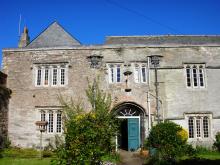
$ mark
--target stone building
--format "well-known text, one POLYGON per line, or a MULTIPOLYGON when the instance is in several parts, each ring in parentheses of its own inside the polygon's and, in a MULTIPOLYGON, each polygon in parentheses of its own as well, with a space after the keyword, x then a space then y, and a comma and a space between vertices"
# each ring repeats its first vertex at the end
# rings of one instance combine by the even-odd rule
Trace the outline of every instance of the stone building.
POLYGON ((9 115, 8 132, 10 139, 14 145, 25 147, 39 146, 39 138, 40 134, 34 122, 41 120, 48 121, 47 129, 43 136, 45 146, 53 138, 55 134, 62 134, 62 108, 57 98, 60 94, 66 97, 70 97, 83 100, 85 109, 90 109, 86 95, 85 90, 88 84, 87 79, 91 81, 95 78, 99 76, 100 86, 104 91, 111 93, 112 97, 112 111, 117 114, 119 118, 124 118, 120 130, 121 135, 116 138, 118 147, 129 150, 136 149, 143 144, 143 140, 147 135, 151 126, 158 121, 169 120, 179 124, 189 132, 189 142, 196 144, 211 145, 215 135, 220 130, 220 94, 220 85, 218 81, 220 78, 220 36, 180 36, 176 35, 158 36, 111 36, 107 37, 105 43, 101 45, 83 45, 68 33, 56 22, 54 22, 33 40, 29 43, 28 31, 26 27, 19 43, 19 48, 3 49, 3 67, 4 71, 8 76, 8 86, 13 92, 9 107, 9 115), (155 67, 152 65, 153 59, 152 55, 158 55, 163 56, 160 60, 160 65, 155 67), (159 80, 155 84, 155 77, 159 80))

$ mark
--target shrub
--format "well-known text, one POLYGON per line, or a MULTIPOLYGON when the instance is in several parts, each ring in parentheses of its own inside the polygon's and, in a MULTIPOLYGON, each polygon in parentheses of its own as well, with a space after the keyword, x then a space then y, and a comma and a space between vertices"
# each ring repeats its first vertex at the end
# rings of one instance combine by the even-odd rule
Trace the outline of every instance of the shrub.
POLYGON ((42 155, 44 158, 51 157, 53 157, 55 155, 53 151, 49 150, 43 150, 42 155))
POLYGON ((216 148, 220 153, 220 132, 218 132, 215 137, 215 143, 214 141, 213 147, 216 148))
POLYGON ((180 126, 172 122, 167 121, 164 123, 160 123, 153 127, 151 131, 150 132, 148 139, 148 144, 155 152, 154 156, 155 156, 157 161, 161 161, 170 162, 176 161, 177 157, 181 156, 191 149, 193 148, 186 144, 188 134, 186 138, 186 136, 187 132, 180 126))
POLYGON ((65 143, 57 148, 57 156, 59 158, 52 163, 57 165, 64 164, 94 164, 92 165, 98 164, 102 161, 102 157, 106 155, 110 154, 113 148, 112 138, 115 137, 118 126, 118 121, 113 114, 109 113, 110 109, 111 100, 110 96, 106 94, 99 90, 98 86, 95 82, 94 84, 90 85, 86 92, 89 100, 93 108, 90 112, 86 113, 86 111, 82 108, 80 104, 77 104, 72 101, 68 103, 61 97, 60 99, 63 106, 64 106, 65 118, 64 128, 65 134, 65 143), (96 95, 94 98, 94 94, 96 95))

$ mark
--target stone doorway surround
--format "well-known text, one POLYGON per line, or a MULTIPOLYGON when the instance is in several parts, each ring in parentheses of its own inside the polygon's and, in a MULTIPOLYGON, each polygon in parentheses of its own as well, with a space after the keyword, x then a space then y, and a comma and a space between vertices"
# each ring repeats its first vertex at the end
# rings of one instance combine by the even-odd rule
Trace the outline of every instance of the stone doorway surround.
MULTIPOLYGON (((144 108, 137 104, 133 102, 124 102, 114 107, 112 112, 116 114, 116 116, 120 119, 138 119, 138 125, 139 139, 139 143, 140 147, 142 146, 144 141, 145 135, 145 130, 146 132, 144 125, 145 125, 145 121, 144 119, 146 114, 144 108)), ((118 138, 120 137, 118 136, 117 135, 115 140, 116 144, 116 151, 118 151, 118 149, 121 149, 119 145, 119 140, 122 140, 118 138)))

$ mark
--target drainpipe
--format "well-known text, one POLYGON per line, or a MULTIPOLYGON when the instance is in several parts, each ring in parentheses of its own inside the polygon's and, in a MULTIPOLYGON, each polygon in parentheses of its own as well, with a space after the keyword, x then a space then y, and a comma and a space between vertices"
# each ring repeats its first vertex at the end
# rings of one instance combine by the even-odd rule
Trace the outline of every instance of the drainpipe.
POLYGON ((149 95, 150 88, 150 57, 146 57, 148 58, 147 61, 148 75, 148 80, 147 78, 148 82, 148 86, 147 99, 148 114, 148 134, 151 129, 151 111, 150 98, 150 93, 149 95))

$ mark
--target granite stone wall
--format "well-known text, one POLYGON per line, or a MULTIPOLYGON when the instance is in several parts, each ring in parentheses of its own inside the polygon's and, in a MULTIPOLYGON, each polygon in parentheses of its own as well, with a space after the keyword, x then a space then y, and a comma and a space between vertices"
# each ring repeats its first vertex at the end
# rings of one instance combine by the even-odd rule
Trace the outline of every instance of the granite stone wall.
MULTIPOLYGON (((112 107, 125 102, 132 102, 142 107, 145 111, 145 118, 146 124, 148 119, 147 96, 147 91, 151 91, 151 113, 155 114, 155 100, 154 71, 152 68, 150 72, 151 77, 150 86, 145 83, 135 83, 133 73, 128 77, 128 85, 132 92, 125 92, 126 85, 124 76, 122 83, 110 84, 108 80, 108 64, 117 63, 122 64, 124 70, 129 69, 133 72, 135 63, 147 63, 147 56, 154 54, 164 55, 158 70, 159 88, 159 96, 162 104, 160 106, 160 115, 164 114, 164 118, 175 121, 187 128, 187 120, 184 115, 187 113, 211 113, 213 119, 211 127, 212 134, 208 141, 213 141, 214 135, 220 129, 219 125, 220 113, 219 95, 220 87, 218 80, 220 79, 220 47, 204 46, 180 46, 176 45, 170 46, 146 46, 145 45, 114 45, 92 46, 82 46, 66 48, 12 49, 7 49, 3 50, 3 62, 4 72, 8 74, 8 86, 13 92, 9 107, 9 115, 8 130, 10 139, 14 145, 18 145, 24 147, 30 147, 39 145, 39 132, 34 124, 39 118, 39 109, 44 108, 54 108, 61 106, 56 96, 61 95, 67 98, 71 97, 76 100, 82 100, 86 110, 89 111, 91 107, 88 103, 86 96, 85 90, 88 84, 87 78, 91 82, 95 77, 99 77, 101 89, 112 94, 112 107), (61 63, 65 61, 68 65, 68 85, 64 87, 35 87, 35 67, 40 63, 61 63), (206 87, 203 89, 186 88, 186 78, 184 66, 187 63, 205 64, 206 70, 205 77, 206 87), (91 69, 87 57, 93 54, 101 54, 103 57, 102 66, 98 69, 91 69), (125 68, 128 64, 129 68, 125 68)), ((45 133, 43 137, 45 146, 50 139, 54 137, 54 134, 45 133)), ((148 130, 145 127, 147 135, 148 130)))

